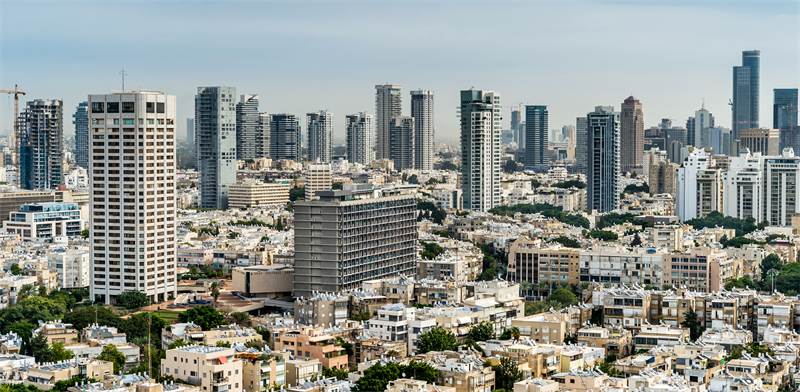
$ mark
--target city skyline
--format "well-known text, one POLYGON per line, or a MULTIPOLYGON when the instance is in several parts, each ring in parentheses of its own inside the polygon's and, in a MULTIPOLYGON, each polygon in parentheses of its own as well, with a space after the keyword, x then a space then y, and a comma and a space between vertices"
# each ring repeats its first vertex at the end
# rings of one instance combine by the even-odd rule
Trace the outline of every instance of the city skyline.
MULTIPOLYGON (((402 86, 403 113, 410 113, 408 91, 421 88, 432 91, 437 98, 436 142, 456 143, 459 134, 456 112, 460 90, 472 87, 496 91, 504 97, 503 128, 509 128, 510 107, 520 103, 549 106, 551 128, 569 124, 598 105, 616 105, 629 94, 645 102, 645 128, 665 117, 681 123, 705 101, 706 107, 717 116, 719 125, 730 128, 731 67, 740 63, 742 50, 761 50, 759 122, 772 124, 772 88, 797 88, 800 49, 772 38, 797 34, 798 4, 790 1, 770 1, 752 5, 742 2, 720 4, 712 1, 675 3, 615 1, 524 4, 513 2, 490 6, 473 3, 426 3, 420 16, 400 3, 319 3, 314 6, 326 12, 304 13, 302 6, 289 3, 205 3, 199 8, 187 3, 159 3, 160 12, 146 15, 164 30, 145 32, 135 30, 137 15, 147 12, 136 5, 88 3, 1 4, 0 82, 4 88, 19 84, 31 99, 63 99, 65 108, 73 108, 90 94, 120 89, 120 69, 126 68, 126 89, 154 89, 178 96, 178 119, 193 117, 193 96, 198 86, 221 85, 235 86, 240 94, 259 94, 263 111, 300 115, 324 108, 335 114, 333 142, 344 142, 346 114, 365 111, 374 115, 374 85, 390 83, 402 86), (464 40, 470 28, 452 22, 452 18, 480 17, 504 20, 494 25, 496 34, 464 40), (612 51, 597 42, 616 42, 630 31, 637 31, 635 50, 612 51), (66 25, 62 22, 90 10, 97 20, 91 28, 66 25), (290 61, 293 53, 324 52, 327 62, 290 61), (598 15, 607 15, 630 22, 623 27, 600 25, 598 15), (687 28, 675 29, 673 23, 651 24, 651 14, 666 20, 680 17, 687 28), (474 56, 471 43, 493 42, 482 56, 474 56), (212 16, 225 28, 213 33, 202 29, 212 16), (381 20, 393 15, 398 20, 394 29, 384 29, 381 20), (149 49, 160 61, 143 61, 139 50, 149 49), (279 59, 249 54, 282 51, 279 59), (245 42, 231 42, 243 36, 253 37, 245 42), (397 54, 404 54, 408 61, 398 61, 397 54), (536 55, 525 54, 536 45, 536 55), (688 11, 700 7, 703 15, 688 11), (122 13, 130 18, 109 18, 122 13), (50 12, 39 12, 45 4, 50 12), (30 50, 33 43, 41 50, 30 50)), ((0 107, 0 132, 6 133, 10 125, 8 97, 0 107)), ((185 119, 178 122, 180 138, 185 134, 185 119)), ((73 124, 65 122, 65 135, 73 135, 73 124)))

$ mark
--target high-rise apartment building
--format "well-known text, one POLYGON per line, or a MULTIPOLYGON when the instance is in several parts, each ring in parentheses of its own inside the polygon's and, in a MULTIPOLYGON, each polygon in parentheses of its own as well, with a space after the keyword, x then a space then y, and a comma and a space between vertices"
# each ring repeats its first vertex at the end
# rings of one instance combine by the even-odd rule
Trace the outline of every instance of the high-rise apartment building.
POLYGON ((723 176, 724 181, 722 209, 725 215, 743 219, 752 219, 756 222, 762 222, 762 189, 763 183, 761 167, 763 163, 760 154, 753 155, 745 153, 735 157, 730 158, 726 172, 723 176))
POLYGON ((320 162, 318 161, 313 163, 309 163, 306 168, 305 185, 305 200, 313 200, 318 199, 317 192, 331 190, 332 188, 332 171, 330 163, 320 162))
POLYGON ((798 128, 798 88, 787 88, 785 89, 774 89, 773 116, 773 129, 780 129, 781 137, 781 150, 787 147, 792 147, 796 152, 800 153, 800 131, 798 128))
POLYGON ((306 117, 307 123, 308 147, 308 159, 311 161, 330 162, 331 158, 331 141, 333 130, 333 114, 325 110, 312 113, 307 113, 306 117))
POLYGON ((372 144, 373 126, 373 117, 369 114, 363 112, 349 115, 346 116, 346 136, 347 158, 349 162, 367 165, 371 163, 375 158, 375 151, 372 144))
POLYGON ((399 116, 393 118, 390 122, 389 132, 390 136, 390 153, 389 157, 394 163, 395 170, 403 170, 415 168, 415 143, 416 139, 414 134, 415 128, 414 118, 406 116, 399 116))
POLYGON ((385 84, 383 85, 376 85, 376 110, 375 114, 376 126, 376 159, 390 159, 390 126, 392 118, 401 116, 402 101, 401 90, 401 85, 385 84))
POLYGON ((703 149, 696 149, 691 152, 678 170, 678 186, 676 194, 676 206, 677 214, 683 222, 696 218, 704 216, 713 211, 723 212, 723 177, 721 171, 715 167, 710 154, 703 149))
POLYGON ((194 118, 186 118, 186 142, 191 148, 192 155, 194 153, 195 139, 195 131, 194 118))
POLYGON ((258 132, 259 120, 260 120, 258 108, 259 104, 259 100, 257 95, 241 95, 240 100, 236 105, 236 147, 237 159, 242 160, 252 160, 258 157, 256 153, 256 140, 258 132))
POLYGON ((512 107, 511 111, 510 120, 510 126, 513 136, 513 141, 517 144, 518 148, 522 148, 524 146, 520 144, 523 143, 524 134, 524 130, 521 130, 521 111, 519 107, 512 107))
POLYGON ((119 295, 127 291, 139 291, 145 293, 154 303, 174 298, 176 291, 176 256, 175 137, 176 97, 157 92, 128 92, 103 95, 90 95, 88 100, 92 143, 90 184, 92 191, 90 241, 92 248, 91 298, 100 303, 113 304, 119 295))
POLYGON ((309 297, 315 292, 337 292, 361 287, 363 281, 401 275, 413 276, 416 272, 417 254, 416 201, 414 195, 391 189, 377 190, 370 188, 363 189, 324 191, 317 193, 319 200, 297 202, 294 209, 295 231, 295 257, 293 292, 294 297, 309 297))
MULTIPOLYGON (((715 127, 715 120, 712 114, 703 106, 695 112, 693 123, 693 139, 690 140, 692 144, 697 147, 710 147, 709 130, 710 129, 715 127)), ((722 152, 714 150, 715 154, 720 154, 722 152)))
POLYGON ((49 100, 38 99, 27 102, 25 110, 19 115, 19 169, 20 187, 24 189, 52 189, 61 184, 63 180, 62 164, 63 156, 63 104, 61 100, 49 100))
POLYGON ((259 119, 256 138, 256 154, 257 158, 267 158, 271 157, 270 154, 271 120, 272 122, 271 115, 267 113, 259 113, 259 119))
POLYGON ((770 155, 775 156, 780 154, 780 131, 777 129, 768 129, 754 128, 752 129, 741 129, 739 133, 739 154, 743 153, 747 149, 752 153, 760 153, 763 155, 770 155))
POLYGON ((462 187, 464 208, 477 211, 486 211, 500 205, 501 199, 500 195, 501 159, 502 153, 500 145, 501 123, 501 106, 499 94, 489 91, 471 89, 460 91, 460 114, 462 169, 462 187))
POLYGON ((794 152, 787 149, 783 151, 781 155, 764 157, 763 174, 763 209, 762 218, 771 226, 792 226, 792 217, 800 213, 800 201, 798 193, 798 184, 800 184, 800 157, 795 156, 794 152))
POLYGON ((732 113, 732 122, 733 138, 738 139, 739 133, 742 129, 759 128, 759 97, 760 75, 760 50, 742 51, 742 66, 733 66, 733 90, 732 113))
POLYGON ((272 114, 270 125, 270 157, 275 160, 293 160, 297 161, 301 160, 302 149, 301 142, 302 138, 300 125, 296 116, 292 114, 272 114))
POLYGON ((644 144, 644 126, 642 105, 640 101, 632 96, 625 99, 621 105, 620 121, 621 145, 620 151, 621 161, 621 170, 624 172, 631 172, 641 174, 642 168, 642 160, 644 144))
POLYGON ((576 172, 585 174, 588 167, 587 159, 588 157, 588 138, 587 117, 577 117, 576 120, 575 135, 576 139, 575 152, 575 166, 576 172))
POLYGON ((588 210, 596 210, 600 212, 608 212, 618 208, 620 195, 619 182, 621 176, 620 157, 620 115, 609 106, 597 106, 593 112, 587 114, 588 145, 587 150, 587 204, 588 210))
POLYGON ((434 125, 434 99, 433 92, 429 90, 415 90, 411 92, 411 116, 414 120, 415 150, 414 168, 421 170, 431 170, 433 167, 434 143, 435 130, 434 125))
POLYGON ((236 146, 236 112, 235 108, 236 92, 235 87, 198 87, 195 99, 195 147, 200 177, 200 208, 223 209, 227 208, 228 200, 228 187, 236 182, 237 155, 236 146))
POLYGON ((75 152, 74 157, 76 165, 88 169, 89 167, 89 138, 88 115, 88 103, 85 101, 79 103, 73 116, 73 123, 75 131, 75 152))
POLYGON ((525 105, 525 135, 526 141, 525 146, 525 166, 536 169, 546 169, 549 164, 549 154, 548 150, 549 144, 549 113, 546 105, 525 105))

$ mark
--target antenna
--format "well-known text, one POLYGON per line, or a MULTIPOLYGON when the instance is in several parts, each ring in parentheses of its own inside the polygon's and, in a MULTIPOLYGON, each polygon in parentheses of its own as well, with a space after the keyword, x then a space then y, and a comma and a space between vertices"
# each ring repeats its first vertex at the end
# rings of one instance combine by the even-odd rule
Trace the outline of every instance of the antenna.
POLYGON ((122 92, 125 92, 125 76, 127 76, 127 74, 125 71, 124 66, 119 73, 121 76, 122 92))

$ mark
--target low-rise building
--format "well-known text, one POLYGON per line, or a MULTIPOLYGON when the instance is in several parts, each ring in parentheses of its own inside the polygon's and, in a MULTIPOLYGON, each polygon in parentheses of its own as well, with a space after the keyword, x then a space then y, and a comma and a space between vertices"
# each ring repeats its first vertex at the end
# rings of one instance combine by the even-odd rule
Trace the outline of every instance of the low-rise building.
POLYGON ((346 369, 348 365, 348 357, 343 347, 335 344, 333 336, 327 333, 322 328, 300 328, 283 332, 275 342, 275 350, 281 351, 285 350, 297 358, 316 359, 326 368, 331 368, 346 369))
POLYGON ((645 324, 641 328, 639 332, 635 335, 633 341, 635 350, 649 349, 657 347, 664 347, 673 346, 687 341, 689 337, 689 330, 682 328, 678 328, 663 324, 656 325, 645 324))
POLYGON ((614 355, 617 357, 624 357, 631 353, 633 339, 631 332, 623 328, 619 327, 586 326, 578 330, 577 339, 578 343, 584 344, 590 347, 603 347, 608 355, 614 355))
POLYGON ((712 345, 718 345, 723 347, 729 352, 733 352, 734 348, 739 347, 743 347, 753 342, 753 335, 751 331, 747 330, 737 329, 728 326, 717 329, 706 329, 697 340, 697 344, 712 345))
POLYGON ((246 209, 259 206, 282 206, 289 202, 289 197, 290 185, 287 183, 266 183, 255 180, 246 180, 229 186, 228 197, 229 208, 236 209, 246 209))
POLYGON ((291 266, 283 264, 271 264, 269 265, 256 265, 244 267, 237 267, 232 270, 232 280, 233 290, 238 292, 247 297, 263 297, 272 298, 287 297, 291 295, 292 287, 293 269, 291 266))
POLYGON ((61 343, 65 345, 76 343, 78 343, 78 331, 74 329, 72 324, 64 323, 59 320, 51 322, 45 322, 39 321, 39 327, 33 331, 33 335, 43 335, 50 346, 55 343, 61 343))
POLYGON ((566 336, 568 335, 570 326, 570 319, 568 314, 556 311, 545 312, 518 318, 511 319, 511 325, 519 329, 521 337, 526 337, 537 343, 558 344, 563 344, 566 336))
POLYGON ((83 225, 80 213, 80 207, 74 203, 48 202, 42 203, 23 204, 19 207, 19 211, 9 213, 9 219, 3 222, 4 231, 20 235, 23 240, 30 241, 37 239, 50 239, 56 237, 75 237, 80 236, 83 225))
POLYGON ((192 385, 200 386, 203 391, 229 391, 234 392, 243 390, 242 373, 242 361, 235 357, 235 352, 233 348, 195 345, 190 345, 167 350, 165 358, 161 362, 161 377, 171 377, 176 380, 192 385))
POLYGON ((294 386, 302 384, 309 381, 314 380, 320 377, 322 373, 323 366, 318 359, 307 359, 297 358, 288 360, 285 363, 285 367, 286 371, 285 376, 287 386, 294 386))

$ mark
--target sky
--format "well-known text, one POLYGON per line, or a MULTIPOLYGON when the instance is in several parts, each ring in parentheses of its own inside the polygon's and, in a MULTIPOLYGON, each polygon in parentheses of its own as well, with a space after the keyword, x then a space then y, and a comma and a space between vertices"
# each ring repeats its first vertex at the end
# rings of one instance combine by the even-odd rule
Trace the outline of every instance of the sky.
MULTIPOLYGON (((121 89, 120 70, 125 68, 127 89, 161 90, 177 96, 179 133, 184 133, 185 118, 194 116, 194 95, 198 86, 224 85, 237 87, 237 94, 259 94, 262 112, 298 114, 304 121, 305 113, 326 109, 334 113, 334 142, 343 141, 345 115, 362 111, 374 113, 375 84, 392 83, 403 85, 403 112, 409 114, 410 89, 431 89, 435 94, 436 142, 455 143, 459 138, 457 110, 459 89, 475 88, 499 92, 504 106, 504 127, 508 127, 510 107, 521 103, 549 105, 551 129, 572 123, 598 105, 619 105, 630 94, 642 100, 646 128, 666 117, 681 125, 703 102, 722 126, 731 126, 729 100, 732 95, 732 66, 740 64, 742 50, 761 49, 760 126, 772 125, 772 88, 800 88, 800 0, 740 0, 486 1, 456 0, 444 1, 190 1, 0 0, 0 89, 19 84, 28 94, 27 98, 63 98, 66 135, 73 134, 71 118, 75 106, 89 95, 121 89)), ((0 96, 0 131, 9 129, 12 99, 0 96)))

